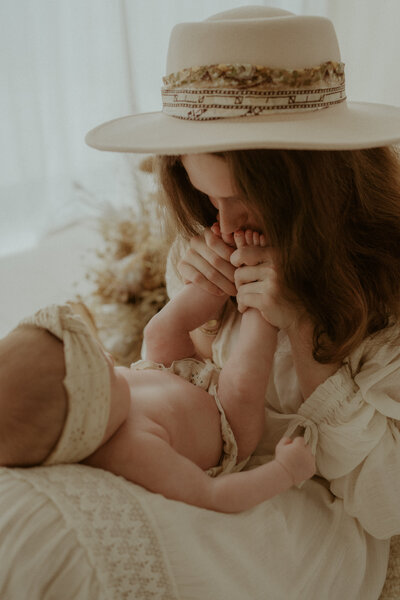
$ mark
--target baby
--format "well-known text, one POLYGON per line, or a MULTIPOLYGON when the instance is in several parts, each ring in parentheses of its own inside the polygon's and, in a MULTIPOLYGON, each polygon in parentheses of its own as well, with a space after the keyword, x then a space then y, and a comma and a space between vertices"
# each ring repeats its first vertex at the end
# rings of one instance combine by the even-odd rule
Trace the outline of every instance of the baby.
MULTIPOLYGON (((303 438, 283 438, 276 447, 275 458, 268 463, 249 471, 241 471, 260 440, 264 429, 264 397, 276 344, 277 331, 253 308, 243 314, 236 347, 221 371, 209 360, 196 359, 190 332, 221 313, 228 298, 211 295, 189 284, 155 316, 145 328, 146 360, 139 361, 129 368, 116 367, 91 330, 91 323, 69 305, 47 307, 24 321, 0 342, 0 466, 28 466, 79 462, 108 470, 146 488, 170 498, 220 512, 238 512, 248 509, 312 476, 315 472, 315 460, 303 438)), ((244 243, 244 231, 234 235, 237 246, 244 243)))

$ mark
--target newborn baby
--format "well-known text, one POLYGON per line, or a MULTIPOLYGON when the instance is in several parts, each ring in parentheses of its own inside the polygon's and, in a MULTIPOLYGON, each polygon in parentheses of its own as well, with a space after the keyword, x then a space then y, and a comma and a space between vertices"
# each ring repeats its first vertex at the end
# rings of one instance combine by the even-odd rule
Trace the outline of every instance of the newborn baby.
POLYGON ((311 477, 315 472, 315 460, 303 438, 284 438, 277 444, 275 458, 268 463, 248 471, 241 471, 260 440, 264 429, 264 398, 276 342, 277 331, 263 319, 258 310, 249 308, 244 314, 236 347, 221 371, 209 360, 196 360, 189 332, 218 314, 227 299, 209 295, 189 284, 155 316, 144 331, 148 360, 140 361, 129 368, 115 366, 91 330, 90 324, 69 305, 47 307, 24 321, 0 342, 0 465, 12 467, 81 462, 108 470, 167 498, 222 512, 236 512, 245 510, 311 477))

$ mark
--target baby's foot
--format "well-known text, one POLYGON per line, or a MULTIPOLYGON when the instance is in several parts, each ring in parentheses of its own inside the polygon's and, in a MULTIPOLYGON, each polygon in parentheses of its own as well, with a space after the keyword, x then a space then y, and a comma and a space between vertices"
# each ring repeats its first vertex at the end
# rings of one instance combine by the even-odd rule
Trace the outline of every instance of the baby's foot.
POLYGON ((237 230, 234 234, 234 240, 237 248, 241 248, 247 246, 255 246, 266 247, 267 245, 265 235, 253 230, 249 229, 245 230, 237 230))
MULTIPOLYGON (((234 234, 234 238, 235 244, 238 249, 248 246, 257 246, 264 247, 267 245, 265 235, 253 230, 249 229, 245 230, 237 230, 234 234)), ((246 311, 246 307, 238 300, 238 308, 239 312, 243 313, 246 311)))

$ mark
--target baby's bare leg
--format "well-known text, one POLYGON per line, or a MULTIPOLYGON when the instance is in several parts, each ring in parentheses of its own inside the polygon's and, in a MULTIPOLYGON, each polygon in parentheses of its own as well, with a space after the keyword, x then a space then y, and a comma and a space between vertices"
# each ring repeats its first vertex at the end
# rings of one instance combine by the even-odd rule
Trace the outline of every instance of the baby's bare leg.
POLYGON ((227 300, 227 296, 215 296, 191 283, 188 284, 153 317, 147 325, 144 331, 144 338, 146 345, 146 358, 169 366, 172 361, 195 355, 195 347, 190 333, 218 314, 227 300))
MULTIPOLYGON (((265 426, 264 400, 277 340, 277 330, 265 320, 257 309, 249 308, 243 313, 238 341, 231 355, 221 371, 218 391, 220 399, 238 444, 238 460, 245 458, 253 452, 261 438, 265 426)), ((252 244, 261 245, 265 243, 263 239, 257 232, 243 231, 235 233, 235 240, 238 247, 252 244)))
MULTIPOLYGON (((146 326, 144 330, 144 337, 146 348, 146 358, 169 366, 172 361, 191 356, 196 356, 196 350, 201 356, 204 339, 208 337, 198 329, 208 322, 219 318, 227 301, 228 296, 224 294, 217 296, 206 291, 192 283, 187 283, 180 292, 163 307, 161 311, 154 316, 146 326)), ((218 227, 213 235, 223 237, 218 227)))

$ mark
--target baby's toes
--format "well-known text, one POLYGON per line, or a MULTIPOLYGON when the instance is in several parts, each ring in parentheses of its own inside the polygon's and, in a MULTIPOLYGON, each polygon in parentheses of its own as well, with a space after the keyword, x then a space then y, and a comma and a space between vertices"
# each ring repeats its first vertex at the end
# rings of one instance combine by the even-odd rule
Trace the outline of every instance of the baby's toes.
POLYGON ((245 237, 246 243, 248 246, 252 246, 253 244, 253 230, 247 229, 245 232, 245 237))
POLYGON ((260 244, 260 236, 259 232, 255 231, 253 233, 253 237, 252 241, 254 246, 259 246, 260 244))
POLYGON ((236 245, 237 248, 241 248, 245 246, 246 244, 245 232, 242 230, 237 230, 234 234, 234 238, 236 245))

